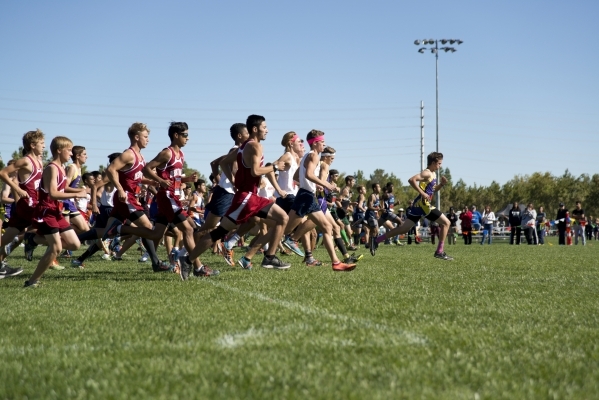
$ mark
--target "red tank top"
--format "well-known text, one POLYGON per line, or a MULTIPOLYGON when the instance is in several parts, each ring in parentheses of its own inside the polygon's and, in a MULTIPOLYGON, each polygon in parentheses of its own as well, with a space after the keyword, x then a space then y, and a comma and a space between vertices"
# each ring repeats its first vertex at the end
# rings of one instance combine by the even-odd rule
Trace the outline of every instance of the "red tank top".
POLYGON ((174 184, 168 189, 164 189, 161 185, 158 191, 167 191, 168 193, 177 197, 181 195, 181 180, 184 161, 184 154, 180 149, 179 153, 179 157, 177 157, 174 150, 170 147, 168 147, 171 153, 171 158, 167 163, 164 168, 156 168, 157 173, 159 177, 165 180, 171 181, 174 184))
MULTIPOLYGON (((254 177, 251 173, 251 169, 244 164, 243 159, 243 152, 246 145, 254 139, 249 139, 241 145, 238 150, 237 155, 237 164, 238 168, 235 177, 235 186, 239 192, 250 192, 256 194, 260 186, 261 176, 254 177)), ((263 155, 260 161, 260 166, 263 166, 263 155)))
POLYGON ((129 169, 125 170, 119 170, 118 172, 119 182, 123 188, 125 192, 137 194, 141 192, 141 181, 143 177, 143 173, 142 171, 145 165, 145 160, 141 154, 138 155, 131 147, 125 150, 125 152, 129 150, 133 152, 135 159, 134 163, 129 169))
POLYGON ((19 179, 19 187, 27 193, 29 197, 28 201, 30 206, 36 205, 38 201, 38 189, 40 185, 42 178, 43 169, 34 160, 30 155, 25 156, 28 158, 32 166, 32 172, 26 180, 22 182, 19 179))
MULTIPOLYGON (((40 185, 39 196, 38 210, 40 208, 53 211, 58 210, 62 210, 62 201, 53 199, 50 196, 48 189, 44 187, 43 180, 40 185)), ((57 190, 60 192, 64 192, 65 186, 66 188, 67 178, 61 167, 53 162, 52 162, 45 167, 48 168, 54 167, 57 171, 57 176, 56 180, 57 186, 57 190)))

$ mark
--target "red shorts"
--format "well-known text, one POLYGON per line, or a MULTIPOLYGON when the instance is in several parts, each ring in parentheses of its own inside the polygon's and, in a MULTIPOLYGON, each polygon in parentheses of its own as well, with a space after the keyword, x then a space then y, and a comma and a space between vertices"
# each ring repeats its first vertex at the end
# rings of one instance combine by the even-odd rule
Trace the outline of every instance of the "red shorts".
POLYGON ((225 216, 226 216, 233 220, 237 225, 241 225, 255 215, 265 207, 273 202, 269 199, 260 197, 256 194, 249 192, 236 192, 233 198, 232 203, 225 216))
POLYGON ((43 235, 49 235, 57 233, 61 233, 72 229, 71 225, 66 220, 63 215, 61 209, 51 210, 53 209, 38 209, 37 214, 35 220, 38 234, 43 235))
POLYGON ((126 192, 127 197, 125 202, 121 202, 118 198, 118 191, 114 193, 113 202, 114 206, 110 215, 110 217, 113 217, 123 222, 128 219, 133 221, 139 217, 137 216, 131 218, 133 214, 139 211, 143 212, 144 210, 142 205, 138 201, 136 196, 132 193, 126 192))
POLYGON ((168 223, 172 223, 177 224, 187 219, 187 213, 182 208, 181 200, 177 197, 173 197, 169 192, 163 191, 159 191, 156 196, 155 200, 157 203, 158 208, 156 218, 156 222, 164 225, 168 225, 168 223))
POLYGON ((37 207, 30 205, 31 198, 21 198, 16 204, 11 211, 11 216, 8 222, 7 226, 18 229, 20 231, 22 231, 33 224, 33 217, 37 207))

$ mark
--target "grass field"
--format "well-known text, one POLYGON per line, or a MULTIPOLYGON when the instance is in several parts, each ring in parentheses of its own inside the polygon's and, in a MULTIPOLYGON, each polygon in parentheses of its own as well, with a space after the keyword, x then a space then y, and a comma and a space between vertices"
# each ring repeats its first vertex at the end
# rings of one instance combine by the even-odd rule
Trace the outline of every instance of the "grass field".
MULTIPOLYGON (((142 398, 217 399, 223 398, 382 399, 436 399, 599 398, 599 244, 565 247, 553 246, 510 246, 502 242, 489 246, 446 246, 446 251, 456 259, 452 263, 434 259, 432 244, 399 247, 381 246, 375 258, 367 254, 352 273, 335 273, 327 267, 306 268, 299 257, 290 257, 294 266, 285 272, 255 268, 251 271, 228 267, 220 258, 210 255, 203 262, 222 271, 219 277, 182 282, 176 274, 153 274, 148 264, 137 263, 137 253, 130 251, 129 261, 113 262, 92 258, 84 270, 48 271, 39 289, 21 289, 35 265, 25 261, 19 248, 10 259, 13 266, 25 265, 25 272, 19 277, 0 280, 4 310, 0 315, 0 399, 142 398)), ((316 258, 325 259, 325 250, 316 250, 316 258)))

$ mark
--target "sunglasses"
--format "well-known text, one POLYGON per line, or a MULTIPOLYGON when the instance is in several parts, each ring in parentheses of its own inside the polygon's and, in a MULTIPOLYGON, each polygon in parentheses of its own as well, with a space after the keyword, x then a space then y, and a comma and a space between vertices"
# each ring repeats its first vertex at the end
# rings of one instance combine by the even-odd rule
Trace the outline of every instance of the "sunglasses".
POLYGON ((188 133, 179 133, 178 135, 182 137, 186 138, 188 137, 188 133))

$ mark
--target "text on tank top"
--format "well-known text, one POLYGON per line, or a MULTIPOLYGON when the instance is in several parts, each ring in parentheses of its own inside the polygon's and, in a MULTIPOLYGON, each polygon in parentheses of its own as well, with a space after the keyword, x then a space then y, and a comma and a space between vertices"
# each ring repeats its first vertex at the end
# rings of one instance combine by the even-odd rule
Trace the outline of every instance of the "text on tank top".
POLYGON ((184 154, 182 150, 179 151, 179 155, 178 158, 174 150, 170 147, 168 147, 172 156, 163 168, 156 168, 158 176, 165 180, 170 181, 174 184, 166 190, 161 185, 157 191, 165 191, 174 196, 181 196, 182 192, 181 188, 183 167, 184 163, 184 154))
POLYGON ((142 171, 145 165, 145 160, 141 154, 138 155, 131 147, 124 151, 129 151, 133 152, 135 159, 134 163, 132 165, 129 169, 123 170, 118 171, 119 182, 125 192, 137 194, 141 192, 141 181, 143 177, 143 173, 142 171))

